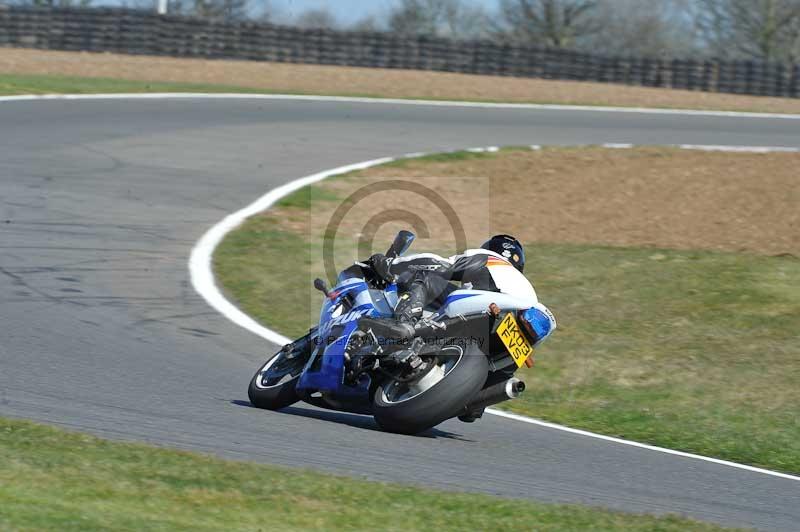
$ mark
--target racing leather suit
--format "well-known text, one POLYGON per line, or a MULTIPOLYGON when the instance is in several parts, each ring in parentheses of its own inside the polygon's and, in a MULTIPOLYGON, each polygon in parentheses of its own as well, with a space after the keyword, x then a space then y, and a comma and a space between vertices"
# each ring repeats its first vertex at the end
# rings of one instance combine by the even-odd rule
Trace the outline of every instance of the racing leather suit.
POLYGON ((432 303, 443 304, 448 294, 457 288, 451 281, 459 282, 473 289, 499 292, 539 302, 536 293, 530 282, 515 268, 499 254, 483 249, 472 249, 448 258, 429 253, 404 256, 392 259, 381 256, 372 257, 377 271, 389 280, 396 280, 400 294, 395 310, 395 317, 399 320, 413 323, 420 318, 424 307, 432 303))

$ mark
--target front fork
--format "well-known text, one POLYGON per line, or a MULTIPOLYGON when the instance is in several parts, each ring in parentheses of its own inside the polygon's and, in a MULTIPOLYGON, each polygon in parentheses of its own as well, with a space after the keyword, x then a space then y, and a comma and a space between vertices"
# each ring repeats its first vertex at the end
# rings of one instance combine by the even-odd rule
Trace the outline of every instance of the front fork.
POLYGON ((315 342, 317 327, 312 327, 307 334, 281 347, 281 352, 287 353, 287 358, 294 358, 300 356, 307 358, 310 356, 315 346, 315 342))

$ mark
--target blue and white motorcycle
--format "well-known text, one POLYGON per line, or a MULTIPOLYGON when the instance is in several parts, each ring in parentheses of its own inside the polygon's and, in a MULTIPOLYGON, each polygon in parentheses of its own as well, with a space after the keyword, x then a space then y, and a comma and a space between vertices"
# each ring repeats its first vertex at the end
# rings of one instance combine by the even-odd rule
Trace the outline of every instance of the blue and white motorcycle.
MULTIPOLYGON (((381 337, 358 324, 363 317, 391 317, 397 301, 397 285, 386 286, 367 264, 357 262, 340 273, 332 291, 318 278, 314 284, 325 296, 318 325, 304 336, 285 346, 259 369, 250 382, 248 394, 253 406, 277 411, 300 400, 324 408, 371 415, 385 431, 415 435, 455 416, 468 423, 480 417, 485 407, 518 397, 525 387, 523 382, 513 377, 515 371, 532 360, 536 314, 529 301, 501 293, 453 288, 439 308, 426 308, 412 341, 400 341, 381 337)), ((385 256, 399 257, 408 249, 415 237, 411 232, 400 231, 385 256)))

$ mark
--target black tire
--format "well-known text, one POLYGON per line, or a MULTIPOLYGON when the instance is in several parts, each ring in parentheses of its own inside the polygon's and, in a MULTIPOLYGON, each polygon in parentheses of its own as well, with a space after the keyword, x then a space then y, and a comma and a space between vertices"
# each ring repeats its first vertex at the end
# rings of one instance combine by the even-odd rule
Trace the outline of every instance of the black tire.
POLYGON ((481 388, 486 380, 488 372, 488 362, 483 352, 476 346, 454 346, 444 347, 441 353, 458 349, 457 362, 442 379, 424 391, 407 399, 394 402, 387 398, 385 390, 392 386, 391 382, 381 384, 377 389, 373 399, 373 414, 376 421, 383 429, 391 432, 405 434, 416 434, 431 428, 448 419, 457 416, 481 388))
MULTIPOLYGON (((299 371, 295 377, 292 372, 285 376, 278 382, 265 386, 262 380, 263 373, 280 364, 288 362, 286 351, 280 351, 263 365, 262 365, 250 381, 248 392, 248 396, 252 404, 260 409, 277 410, 291 405, 299 401, 300 397, 295 389, 300 376, 299 371)), ((298 365, 301 361, 300 368, 304 365, 304 361, 298 360, 298 365)))

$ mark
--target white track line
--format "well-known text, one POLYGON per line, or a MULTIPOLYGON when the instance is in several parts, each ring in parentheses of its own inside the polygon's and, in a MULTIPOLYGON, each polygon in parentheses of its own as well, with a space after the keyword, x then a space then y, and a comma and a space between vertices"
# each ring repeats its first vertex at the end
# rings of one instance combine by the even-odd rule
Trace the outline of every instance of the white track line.
POLYGON ((703 461, 772 476, 800 482, 800 476, 796 476, 733 462, 660 447, 623 439, 572 428, 500 410, 489 408, 486 412, 497 416, 543 427, 601 440, 681 457, 703 461))
MULTIPOLYGON (((212 268, 213 251, 226 235, 249 217, 265 210, 283 197, 304 186, 332 176, 393 161, 394 157, 386 157, 331 169, 298 179, 272 190, 248 206, 224 218, 205 233, 192 250, 189 261, 189 269, 193 287, 213 308, 238 325, 273 343, 280 344, 288 343, 292 340, 259 324, 227 300, 219 290, 214 279, 212 268)), ((33 95, 1 96, 0 102, 58 100, 147 99, 184 98, 296 100, 466 107, 614 112, 750 118, 772 118, 800 120, 800 115, 711 111, 576 106, 439 101, 315 96, 239 94, 150 93, 146 94, 33 95)), ((487 409, 488 413, 501 417, 569 433, 682 457, 698 460, 800 482, 800 477, 727 461, 649 445, 572 428, 494 409, 487 409)), ((777 152, 796 152, 800 149, 791 147, 710 146, 684 144, 676 147, 687 149, 701 149, 717 151, 764 153, 777 152)), ((606 147, 633 148, 634 144, 606 143, 606 147)), ((426 154, 414 153, 403 157, 418 157, 426 154)), ((541 145, 530 145, 533 150, 541 150, 541 145)), ((497 147, 490 147, 482 151, 497 151, 497 147)))
MULTIPOLYGON (((800 148, 796 147, 774 146, 745 146, 723 145, 706 145, 684 144, 650 145, 638 145, 626 143, 604 143, 595 146, 611 149, 632 149, 638 147, 668 147, 686 150, 706 151, 713 152, 748 153, 760 154, 777 153, 796 153, 800 152, 800 148)), ((531 149, 536 150, 541 149, 541 146, 532 145, 531 149)), ((590 147, 593 145, 584 145, 584 147, 590 147)))
POLYGON ((674 147, 689 150, 712 151, 732 152, 755 153, 767 153, 782 152, 795 153, 800 151, 800 148, 788 147, 769 147, 747 146, 727 146, 682 144, 674 147))
MULTIPOLYGON (((247 207, 227 217, 209 230, 196 245, 191 254, 189 265, 193 285, 196 291, 202 295, 210 305, 235 323, 274 343, 281 344, 289 343, 291 339, 259 324, 225 299, 215 283, 211 263, 214 248, 221 242, 225 235, 239 225, 248 217, 263 211, 288 194, 304 186, 333 176, 390 162, 399 158, 387 157, 331 169, 296 180, 272 190, 247 207)), ((790 480, 800 481, 800 477, 728 461, 645 444, 581 430, 495 409, 487 409, 486 412, 496 416, 573 434, 691 459, 703 461, 790 480)), ((714 150, 763 153, 788 151, 792 148, 764 147, 713 146, 714 150)), ((470 148, 470 152, 495 152, 499 149, 493 146, 485 148, 470 148)), ((630 150, 634 145, 608 144, 603 146, 630 150)), ((425 153, 406 154, 400 158, 425 156, 425 153)), ((688 149, 698 149, 702 146, 678 147, 688 149)), ((532 150, 542 149, 537 145, 531 145, 532 150)))
POLYGON ((157 93, 121 94, 68 94, 0 96, 0 101, 63 100, 142 99, 227 99, 288 100, 304 101, 424 106, 500 109, 568 111, 673 115, 690 116, 800 120, 800 114, 790 114, 726 111, 632 107, 594 106, 543 104, 509 103, 408 99, 379 98, 311 95, 230 93, 157 93))
POLYGON ((394 158, 381 158, 340 167, 307 176, 290 182, 272 190, 244 208, 224 218, 205 233, 192 250, 189 261, 190 276, 194 288, 213 308, 238 325, 271 342, 281 345, 291 342, 292 340, 258 323, 226 299, 217 286, 213 275, 212 258, 214 250, 228 233, 237 227, 247 218, 267 209, 280 199, 303 187, 331 176, 386 163, 395 160, 394 158))

